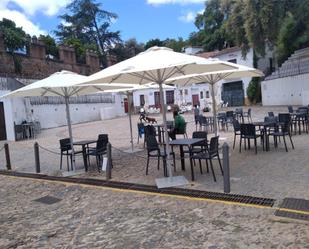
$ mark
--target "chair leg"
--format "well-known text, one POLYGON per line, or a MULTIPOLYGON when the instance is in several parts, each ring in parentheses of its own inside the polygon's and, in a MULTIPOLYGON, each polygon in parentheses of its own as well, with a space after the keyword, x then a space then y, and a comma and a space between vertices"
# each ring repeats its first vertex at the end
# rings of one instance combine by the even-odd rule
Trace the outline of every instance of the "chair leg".
POLYGON ((148 175, 149 159, 150 159, 148 155, 147 159, 146 170, 146 175, 148 175))
POLYGON ((160 156, 158 156, 157 167, 158 171, 160 168, 160 156))
POLYGON ((288 149, 287 148, 285 136, 283 136, 284 143, 286 152, 288 152, 288 149))
POLYGON ((206 158, 206 167, 207 173, 209 173, 209 169, 208 160, 206 158))
POLYGON ((234 134, 233 148, 234 150, 235 146, 236 138, 236 134, 234 134))
POLYGON ((176 172, 176 167, 175 154, 173 154, 173 160, 174 168, 174 172, 176 172))
POLYGON ((213 175, 214 180, 216 183, 216 179, 213 166, 212 161, 212 159, 209 159, 210 163, 211 170, 213 175))
POLYGON ((222 175, 224 174, 222 166, 221 161, 219 154, 217 155, 220 168, 222 175))
POLYGON ((239 151, 240 154, 241 152, 241 147, 242 141, 242 137, 240 137, 239 151))
POLYGON ((66 154, 67 160, 67 170, 70 171, 69 164, 69 156, 70 155, 66 154))
POLYGON ((62 163, 63 157, 63 153, 61 151, 60 164, 60 170, 62 170, 62 163))
POLYGON ((292 149, 294 149, 294 145, 292 141, 291 135, 289 134, 290 141, 292 146, 292 149))
POLYGON ((255 149, 255 154, 257 154, 257 141, 255 137, 254 141, 255 149))
POLYGON ((203 174, 202 169, 201 159, 199 159, 199 161, 200 173, 203 174))

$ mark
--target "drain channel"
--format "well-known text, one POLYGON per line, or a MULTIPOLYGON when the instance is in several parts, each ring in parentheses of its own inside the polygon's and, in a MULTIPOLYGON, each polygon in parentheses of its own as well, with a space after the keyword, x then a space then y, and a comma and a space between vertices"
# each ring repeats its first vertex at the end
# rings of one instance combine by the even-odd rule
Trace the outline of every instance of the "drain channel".
POLYGON ((72 183, 81 184, 119 189, 131 190, 145 192, 163 194, 195 198, 204 199, 223 201, 237 203, 250 204, 260 206, 271 207, 275 204, 275 199, 248 196, 244 195, 230 194, 221 193, 198 190, 179 188, 172 188, 158 189, 156 186, 140 184, 124 182, 100 180, 96 179, 84 178, 71 178, 65 177, 51 176, 40 174, 25 173, 0 170, 0 174, 19 177, 30 178, 53 181, 72 183))

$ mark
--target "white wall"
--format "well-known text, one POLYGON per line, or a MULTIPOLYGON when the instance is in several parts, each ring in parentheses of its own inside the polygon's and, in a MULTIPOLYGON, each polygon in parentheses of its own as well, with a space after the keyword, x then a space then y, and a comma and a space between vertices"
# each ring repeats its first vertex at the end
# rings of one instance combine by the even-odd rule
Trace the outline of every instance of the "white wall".
MULTIPOLYGON (((250 67, 253 67, 253 51, 254 50, 250 49, 246 56, 245 60, 242 56, 241 50, 240 50, 233 52, 220 55, 215 58, 217 58, 224 61, 228 61, 231 60, 236 59, 236 63, 242 65, 250 67)), ((251 80, 251 77, 247 78, 238 78, 226 80, 221 81, 216 84, 218 85, 217 98, 221 100, 222 85, 225 83, 237 81, 243 81, 244 92, 244 96, 247 97, 247 88, 251 80)))
MULTIPOLYGON (((154 94, 155 92, 159 92, 159 89, 146 89, 144 90, 138 90, 133 92, 133 102, 135 107, 137 107, 141 106, 140 101, 140 95, 144 95, 145 103, 146 107, 147 106, 155 105, 155 99, 154 94)), ((164 101, 166 104, 166 91, 174 91, 174 98, 176 103, 176 94, 175 96, 176 89, 171 88, 169 89, 163 89, 164 93, 164 101)))
POLYGON ((309 90, 309 73, 300 75, 282 78, 267 81, 263 81, 261 86, 262 92, 262 101, 263 105, 308 105, 309 101, 307 97, 309 90))
MULTIPOLYGON (((41 123, 41 128, 51 128, 67 125, 66 116, 65 104, 57 105, 30 105, 28 98, 4 98, 0 100, 4 103, 5 119, 7 136, 7 140, 15 140, 14 122, 20 125, 22 121, 26 120, 30 121, 31 108, 33 111, 33 118, 41 123)), ((70 107, 71 119, 73 124, 101 120, 101 118, 113 118, 117 116, 125 115, 122 99, 120 95, 115 95, 115 103, 102 103, 80 104, 71 104, 70 107)), ((0 96, 2 96, 10 91, 0 91, 0 96)))

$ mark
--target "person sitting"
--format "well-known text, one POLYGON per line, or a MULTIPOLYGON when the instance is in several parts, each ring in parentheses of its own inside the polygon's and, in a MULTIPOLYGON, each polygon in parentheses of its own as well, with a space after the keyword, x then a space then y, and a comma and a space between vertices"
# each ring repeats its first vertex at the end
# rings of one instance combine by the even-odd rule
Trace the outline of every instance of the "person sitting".
POLYGON ((185 128, 186 124, 185 119, 177 112, 179 111, 175 111, 173 112, 174 120, 174 128, 171 129, 169 133, 170 138, 173 140, 177 139, 176 138, 176 134, 183 134, 185 132, 185 128))

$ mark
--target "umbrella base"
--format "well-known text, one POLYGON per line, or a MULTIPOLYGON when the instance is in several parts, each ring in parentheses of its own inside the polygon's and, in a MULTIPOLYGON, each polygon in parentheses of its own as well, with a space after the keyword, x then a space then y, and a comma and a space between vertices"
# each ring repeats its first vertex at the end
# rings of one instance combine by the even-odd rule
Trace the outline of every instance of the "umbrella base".
POLYGON ((155 179, 158 188, 165 188, 172 187, 181 186, 189 184, 188 180, 183 176, 175 176, 171 177, 159 178, 155 179))

